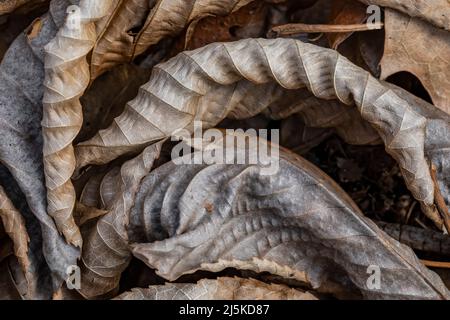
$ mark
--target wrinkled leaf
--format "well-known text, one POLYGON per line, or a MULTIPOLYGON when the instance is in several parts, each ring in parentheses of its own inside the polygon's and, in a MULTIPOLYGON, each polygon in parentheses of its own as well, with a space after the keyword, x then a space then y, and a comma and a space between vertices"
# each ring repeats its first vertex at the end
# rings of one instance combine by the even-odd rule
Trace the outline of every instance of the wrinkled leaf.
POLYGON ((91 77, 94 79, 102 73, 115 65, 129 61, 141 54, 164 38, 176 36, 182 32, 184 28, 194 21, 209 16, 223 16, 235 11, 248 4, 254 0, 209 0, 205 1, 195 0, 164 0, 150 1, 135 0, 131 1, 124 1, 117 9, 110 25, 96 46, 92 55, 92 68, 91 77), (139 29, 137 35, 133 31, 134 27, 139 29), (148 11, 150 9, 148 16, 144 16, 148 11))
POLYGON ((150 81, 142 87, 138 96, 127 104, 125 110, 108 129, 100 131, 95 137, 78 145, 76 152, 77 166, 81 168, 88 164, 99 164, 108 162, 120 155, 141 148, 150 143, 169 136, 183 127, 192 131, 193 120, 202 121, 204 127, 213 127, 231 113, 241 118, 252 116, 266 108, 267 104, 246 104, 245 95, 254 90, 259 90, 261 96, 272 94, 270 90, 279 85, 289 90, 299 90, 305 86, 317 98, 328 100, 337 99, 345 105, 356 105, 363 119, 375 128, 383 140, 387 151, 398 162, 408 187, 416 199, 421 202, 424 213, 441 229, 443 225, 434 203, 434 187, 424 150, 430 148, 426 155, 438 167, 441 191, 447 201, 450 197, 446 174, 450 169, 447 144, 450 123, 446 115, 440 113, 432 106, 397 87, 378 80, 334 51, 291 39, 266 40, 262 39, 247 39, 238 42, 213 44, 190 52, 183 52, 176 57, 154 68, 150 81))
POLYGON ((131 255, 128 248, 128 243, 126 229, 129 212, 134 203, 134 197, 141 180, 151 169, 155 160, 159 156, 161 144, 155 144, 145 149, 141 155, 125 163, 122 167, 119 172, 115 171, 116 175, 106 175, 104 179, 112 179, 116 182, 115 187, 115 193, 105 204, 109 213, 99 219, 95 225, 85 231, 85 239, 81 263, 81 285, 80 294, 87 298, 92 298, 104 295, 112 291, 117 287, 121 272, 125 269, 131 259, 131 255))
POLYGON ((204 279, 195 284, 183 283, 169 283, 165 285, 153 286, 146 288, 135 288, 114 298, 114 300, 317 300, 317 298, 311 293, 293 289, 282 285, 274 284, 267 284, 253 279, 231 278, 222 277, 215 280, 204 279))
POLYGON ((46 197, 42 161, 42 141, 41 130, 43 83, 44 75, 43 58, 43 48, 55 35, 65 16, 66 9, 69 3, 65 0, 55 0, 51 2, 50 12, 34 22, 27 32, 21 35, 16 39, 7 52, 0 66, 0 133, 2 137, 0 141, 0 160, 7 167, 14 177, 25 195, 30 208, 41 224, 41 230, 43 241, 42 247, 47 263, 51 270, 55 288, 55 291, 66 277, 66 268, 70 265, 75 265, 78 252, 72 247, 65 243, 64 239, 59 235, 53 221, 46 213, 46 197))
POLYGON ((67 242, 77 247, 82 247, 82 240, 80 232, 73 217, 76 195, 71 180, 75 165, 72 143, 82 126, 82 107, 79 99, 86 89, 90 80, 89 67, 86 61, 86 57, 93 47, 97 38, 95 23, 105 17, 112 8, 113 0, 104 0, 100 2, 92 0, 81 0, 78 7, 72 7, 68 14, 67 19, 54 38, 45 47, 45 69, 42 128, 44 146, 43 151, 44 168, 47 191, 48 213, 54 220, 58 229, 64 236, 67 242))
MULTIPOLYGON (((279 170, 273 174, 264 173, 262 164, 252 165, 227 164, 195 165, 170 162, 154 170, 143 180, 135 199, 135 204, 131 211, 129 231, 130 241, 143 243, 131 244, 133 254, 166 279, 172 281, 183 275, 202 270, 217 272, 230 267, 258 272, 265 272, 306 283, 319 292, 333 293, 337 297, 400 299, 448 299, 449 293, 439 278, 423 266, 408 247, 400 244, 388 236, 362 214, 350 198, 326 175, 307 161, 289 152, 281 150, 279 160, 279 170), (367 268, 372 265, 379 266, 382 276, 380 288, 376 289, 367 285, 367 268)), ((189 154, 182 157, 183 161, 192 160, 196 155, 189 154)), ((224 154, 236 150, 233 146, 224 148, 224 154)), ((272 154, 271 161, 277 161, 277 157, 272 154)))

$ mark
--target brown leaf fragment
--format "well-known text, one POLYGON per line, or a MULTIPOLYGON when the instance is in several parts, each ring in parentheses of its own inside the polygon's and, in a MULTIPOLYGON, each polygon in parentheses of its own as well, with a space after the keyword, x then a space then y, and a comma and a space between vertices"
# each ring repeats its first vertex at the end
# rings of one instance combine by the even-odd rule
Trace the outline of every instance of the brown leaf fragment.
POLYGON ((385 27, 386 33, 384 50, 384 54, 381 63, 381 78, 384 79, 396 73, 403 71, 409 72, 416 76, 421 82, 430 95, 435 105, 444 111, 450 114, 450 37, 447 31, 438 29, 432 25, 418 19, 409 17, 394 10, 385 9, 385 27))
POLYGON ((118 0, 115 4, 108 21, 102 33, 94 46, 90 62, 91 74, 91 80, 93 80, 108 70, 115 66, 132 60, 132 49, 136 34, 134 30, 143 24, 150 9, 152 1, 146 0, 118 0))
POLYGON ((214 280, 208 279, 203 279, 195 284, 185 283, 168 283, 164 285, 154 286, 147 288, 135 288, 114 298, 114 300, 317 300, 317 298, 311 293, 293 289, 283 285, 275 284, 267 284, 258 280, 250 279, 222 277, 214 280))
POLYGON ((28 258, 28 247, 29 239, 25 224, 25 221, 21 214, 17 210, 7 196, 3 188, 0 185, 0 218, 3 224, 4 228, 6 232, 13 242, 14 246, 14 253, 17 258, 19 263, 21 266, 25 275, 27 273, 29 268, 30 262, 28 258))
MULTIPOLYGON (((351 0, 341 0, 339 1, 333 1, 332 6, 333 6, 331 24, 359 24, 363 23, 366 19, 367 13, 366 14, 367 9, 366 6, 351 0)), ((352 32, 344 32, 346 33, 326 34, 331 48, 336 49, 340 46, 339 45, 352 35, 352 32)))
POLYGON ((394 9, 404 13, 412 17, 416 17, 436 26, 445 30, 450 31, 450 6, 448 0, 433 0, 431 1, 421 0, 357 0, 368 5, 374 5, 394 9))
MULTIPOLYGON (((188 26, 193 22, 209 16, 225 16, 242 8, 254 0, 181 0, 158 0, 154 1, 142 0, 127 0, 120 3, 116 9, 106 30, 94 49, 92 56, 92 65, 91 78, 94 79, 107 70, 118 64, 129 62, 165 38, 177 36, 188 26)), ((272 0, 270 2, 278 2, 272 0)))
POLYGON ((19 293, 19 288, 13 278, 10 269, 10 264, 14 257, 10 255, 10 257, 1 262, 0 263, 0 300, 19 300, 23 298, 21 294, 23 291, 19 293))
POLYGON ((190 50, 198 48, 214 42, 221 42, 234 41, 245 38, 250 38, 263 36, 266 23, 268 8, 266 3, 258 1, 254 1, 238 10, 233 12, 227 16, 211 16, 192 22, 187 29, 186 33, 182 42, 183 48, 178 51, 190 50))

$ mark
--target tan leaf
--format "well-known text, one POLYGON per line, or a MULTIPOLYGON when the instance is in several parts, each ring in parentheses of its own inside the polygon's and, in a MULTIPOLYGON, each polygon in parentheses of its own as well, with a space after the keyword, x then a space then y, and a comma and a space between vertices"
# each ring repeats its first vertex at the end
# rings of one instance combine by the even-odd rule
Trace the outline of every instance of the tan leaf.
POLYGON ((25 224, 25 221, 21 214, 17 210, 7 196, 3 188, 0 185, 0 218, 3 224, 4 228, 6 232, 13 242, 14 246, 14 253, 18 260, 25 275, 27 273, 29 268, 30 262, 28 258, 28 245, 29 239, 25 224))
POLYGON ((129 61, 141 54, 164 38, 178 35, 192 22, 211 15, 223 16, 235 11, 253 1, 251 0, 159 0, 149 9, 149 0, 135 0, 131 1, 124 1, 116 10, 109 26, 95 48, 92 57, 92 80, 102 73, 115 65, 129 61), (137 34, 130 33, 131 29, 142 26, 137 34), (144 16, 150 10, 148 17, 144 16))
POLYGON ((448 0, 434 0, 430 1, 418 0, 357 0, 368 5, 376 5, 394 9, 404 13, 412 17, 417 17, 446 30, 450 30, 450 6, 448 0))
POLYGON ((150 81, 142 87, 138 96, 128 103, 122 115, 116 118, 112 126, 99 132, 95 137, 77 146, 77 166, 106 163, 123 154, 140 148, 152 142, 168 137, 178 130, 185 128, 192 131, 193 120, 202 121, 204 127, 213 127, 230 114, 253 116, 268 106, 264 98, 260 104, 249 104, 243 97, 253 90, 258 90, 261 96, 270 95, 278 84, 288 90, 299 90, 306 86, 311 93, 318 98, 326 100, 337 99, 345 105, 356 105, 363 119, 375 128, 384 142, 387 152, 397 160, 409 189, 422 206, 423 211, 442 229, 442 221, 434 204, 434 186, 425 154, 438 166, 443 197, 448 201, 450 197, 445 182, 450 166, 446 146, 448 139, 444 136, 450 129, 450 123, 447 116, 439 112, 432 106, 397 87, 378 80, 362 69, 354 65, 335 51, 289 39, 266 40, 262 39, 248 39, 231 43, 214 44, 189 52, 182 53, 173 59, 154 68, 150 81), (431 129, 435 134, 424 134, 431 129))
POLYGON ((44 143, 43 152, 48 204, 48 213, 54 220, 58 229, 64 236, 67 242, 77 247, 82 247, 82 240, 80 232, 74 220, 73 215, 76 195, 71 180, 75 165, 72 143, 82 126, 82 107, 79 99, 87 87, 90 80, 89 67, 86 61, 87 54, 93 49, 97 36, 95 22, 105 17, 112 8, 113 0, 96 1, 92 0, 81 0, 78 6, 71 7, 66 21, 53 40, 45 46, 45 75, 44 86, 42 131, 44 143))
POLYGON ((151 170, 154 162, 159 156, 161 144, 155 144, 145 149, 141 155, 125 163, 122 167, 119 172, 115 171, 116 176, 110 177, 116 181, 115 189, 117 196, 112 197, 110 202, 106 203, 106 208, 109 212, 98 220, 97 224, 85 231, 85 239, 81 263, 82 272, 81 277, 82 283, 79 292, 86 298, 93 298, 102 296, 115 289, 118 285, 121 273, 127 266, 131 257, 128 246, 126 227, 128 223, 128 218, 129 212, 134 203, 134 197, 142 178, 151 170))
POLYGON ((384 80, 391 75, 403 71, 410 72, 418 78, 430 95, 435 105, 444 111, 450 114, 450 37, 447 31, 441 30, 427 23, 416 18, 411 18, 394 10, 385 9, 385 28, 386 32, 384 54, 381 63, 381 76, 384 80))
POLYGON ((132 32, 133 29, 141 26, 144 22, 150 9, 150 3, 155 1, 143 0, 118 0, 115 6, 110 18, 101 35, 98 39, 93 49, 90 63, 91 67, 91 80, 95 79, 104 72, 119 64, 131 61, 133 52, 132 49, 136 34, 132 32))
POLYGON ((164 285, 154 286, 147 288, 135 288, 114 298, 114 300, 318 300, 313 294, 290 288, 286 286, 277 284, 268 284, 254 279, 232 278, 222 277, 214 280, 204 279, 195 284, 185 283, 168 283, 164 285))

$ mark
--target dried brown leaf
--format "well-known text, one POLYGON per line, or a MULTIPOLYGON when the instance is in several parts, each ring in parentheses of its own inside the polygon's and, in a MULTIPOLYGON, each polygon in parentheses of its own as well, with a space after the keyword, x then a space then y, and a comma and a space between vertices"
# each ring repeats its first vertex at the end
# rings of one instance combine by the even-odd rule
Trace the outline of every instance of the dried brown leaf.
POLYGON ((19 263, 25 275, 27 273, 29 268, 30 262, 28 258, 28 245, 29 239, 25 224, 25 220, 20 213, 14 206, 11 201, 7 196, 3 188, 0 185, 0 218, 3 224, 4 228, 6 232, 13 242, 14 246, 14 253, 17 258, 19 263))
POLYGON ((398 72, 405 71, 409 72, 416 76, 421 82, 430 95, 435 105, 444 111, 450 114, 450 37, 447 31, 438 29, 432 25, 418 19, 409 17, 394 10, 385 9, 385 30, 386 34, 383 59, 381 61, 381 78, 384 79, 398 72), (432 43, 432 49, 430 49, 430 43, 432 43))
POLYGON ((195 284, 185 283, 168 283, 164 285, 154 286, 147 288, 135 288, 114 298, 114 300, 318 300, 313 294, 290 288, 284 285, 272 284, 267 284, 253 279, 231 278, 222 277, 214 280, 204 279, 195 284))
POLYGON ((412 17, 416 17, 425 20, 429 23, 433 24, 448 31, 450 30, 450 6, 448 0, 434 0, 432 1, 416 0, 357 0, 368 5, 376 5, 394 9, 404 13, 412 17))
POLYGON ((178 35, 191 23, 207 16, 223 16, 235 11, 252 2, 254 0, 187 0, 159 0, 152 6, 152 2, 139 0, 123 1, 115 12, 110 24, 96 46, 92 55, 92 80, 115 65, 130 61, 164 38, 171 37, 178 35), (139 31, 136 35, 131 31, 138 27, 139 31), (147 17, 143 16, 151 9, 147 17))
POLYGON ((45 46, 45 70, 42 130, 44 144, 43 148, 44 168, 47 191, 48 213, 54 220, 58 229, 64 236, 67 242, 77 247, 82 247, 82 238, 73 216, 76 195, 71 180, 75 165, 72 143, 82 126, 82 107, 79 99, 86 89, 90 80, 89 67, 86 61, 86 56, 92 49, 97 38, 96 27, 95 23, 105 17, 112 9, 113 0, 104 0, 100 2, 91 0, 81 0, 78 7, 70 8, 65 24, 61 27, 54 39, 45 46))

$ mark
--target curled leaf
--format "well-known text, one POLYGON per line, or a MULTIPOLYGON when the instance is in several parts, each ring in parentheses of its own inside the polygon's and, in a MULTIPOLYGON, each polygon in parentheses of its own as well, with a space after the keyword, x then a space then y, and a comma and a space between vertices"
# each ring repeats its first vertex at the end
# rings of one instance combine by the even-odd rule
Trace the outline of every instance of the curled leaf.
MULTIPOLYGON (((142 182, 136 196, 135 203, 130 215, 129 235, 132 242, 145 242, 131 245, 134 255, 156 270, 157 274, 171 281, 198 270, 217 272, 230 267, 258 272, 265 272, 306 283, 319 292, 328 292, 340 297, 351 297, 401 299, 447 299, 449 294, 439 277, 424 267, 409 248, 393 240, 362 214, 350 198, 326 175, 307 161, 282 149, 278 158, 271 152, 270 161, 279 161, 279 169, 268 174, 263 164, 191 164, 193 160, 201 154, 203 158, 211 151, 206 148, 202 151, 183 156, 152 171, 142 182), (382 274, 381 284, 376 289, 367 282, 367 271, 370 266, 376 266, 382 274)), ((224 146, 225 139, 215 142, 227 157, 230 151, 235 163, 239 159, 234 146, 224 146)))
MULTIPOLYGON (((434 185, 425 156, 425 145, 430 145, 449 128, 450 123, 447 116, 438 112, 430 105, 399 88, 378 80, 334 51, 291 39, 266 40, 262 39, 248 39, 236 42, 212 44, 190 52, 183 52, 176 57, 154 68, 150 81, 142 87, 138 96, 128 103, 124 111, 108 129, 100 131, 95 137, 78 145, 76 152, 78 167, 108 162, 118 156, 169 136, 178 130, 185 128, 192 131, 193 120, 202 121, 204 127, 213 127, 230 114, 255 114, 262 111, 259 104, 247 106, 243 98, 249 91, 256 90, 265 95, 278 85, 288 90, 298 90, 305 87, 317 98, 327 100, 337 100, 346 105, 356 105, 363 119, 375 128, 385 144, 387 152, 398 162, 407 185, 414 196, 422 205, 423 211, 442 229, 442 221, 434 204, 434 185), (427 130, 433 130, 441 132, 430 137, 427 130)), ((438 152, 442 153, 432 162, 440 162, 437 170, 448 171, 450 163, 442 157, 450 151, 440 146, 438 152)), ((450 195, 443 192, 447 200, 450 195)))
MULTIPOLYGON (((126 229, 129 212, 134 203, 134 197, 141 180, 151 169, 155 160, 159 156, 161 144, 155 144, 145 149, 139 156, 125 163, 122 167, 119 172, 115 171, 116 175, 109 177, 115 180, 118 184, 115 185, 116 195, 108 199, 112 199, 105 204, 109 212, 98 220, 96 224, 85 232, 85 240, 81 262, 82 273, 81 276, 82 281, 81 285, 80 294, 87 298, 92 298, 101 296, 115 289, 118 285, 121 273, 126 267, 131 259, 131 255, 129 250, 126 229)), ((104 179, 109 179, 107 174, 104 179)))
POLYGON ((156 44, 164 38, 178 35, 191 23, 207 16, 223 16, 235 11, 250 3, 254 0, 183 0, 157 0, 153 6, 149 6, 150 1, 135 0, 131 1, 123 1, 114 14, 112 22, 96 46, 92 55, 92 78, 94 79, 108 69, 118 64, 130 61, 137 56, 143 53, 150 47, 156 44), (132 30, 137 27, 141 27, 136 35, 132 30), (151 9, 147 17, 144 15, 151 9))
POLYGON ((89 84, 90 76, 86 57, 93 47, 97 37, 95 22, 101 20, 111 10, 112 0, 104 0, 100 2, 92 0, 81 0, 78 6, 70 7, 66 22, 57 33, 56 37, 45 46, 45 75, 44 86, 42 131, 44 144, 43 148, 44 166, 46 181, 48 205, 48 213, 54 220, 59 231, 64 235, 67 242, 77 247, 82 247, 82 238, 73 216, 76 195, 71 180, 75 165, 72 143, 82 126, 82 108, 79 99, 89 84))
POLYGON ((41 230, 36 232, 43 241, 41 245, 46 262, 50 268, 55 291, 66 277, 66 268, 71 265, 76 265, 76 260, 79 253, 76 249, 65 243, 64 239, 59 235, 54 223, 47 213, 46 206, 46 196, 42 160, 42 139, 40 122, 42 118, 42 102, 44 73, 43 60, 43 48, 55 35, 59 27, 63 23, 69 1, 65 0, 53 0, 50 6, 49 13, 34 22, 26 33, 22 33, 13 43, 7 52, 0 66, 0 133, 2 137, 0 141, 0 160, 8 169, 14 177, 24 194, 31 210, 39 221, 41 230))
POLYGON ((231 278, 222 277, 215 280, 204 279, 195 284, 183 283, 168 283, 164 285, 154 286, 147 288, 135 288, 114 298, 114 300, 318 300, 313 294, 290 288, 284 285, 272 284, 267 284, 253 279, 231 278))

